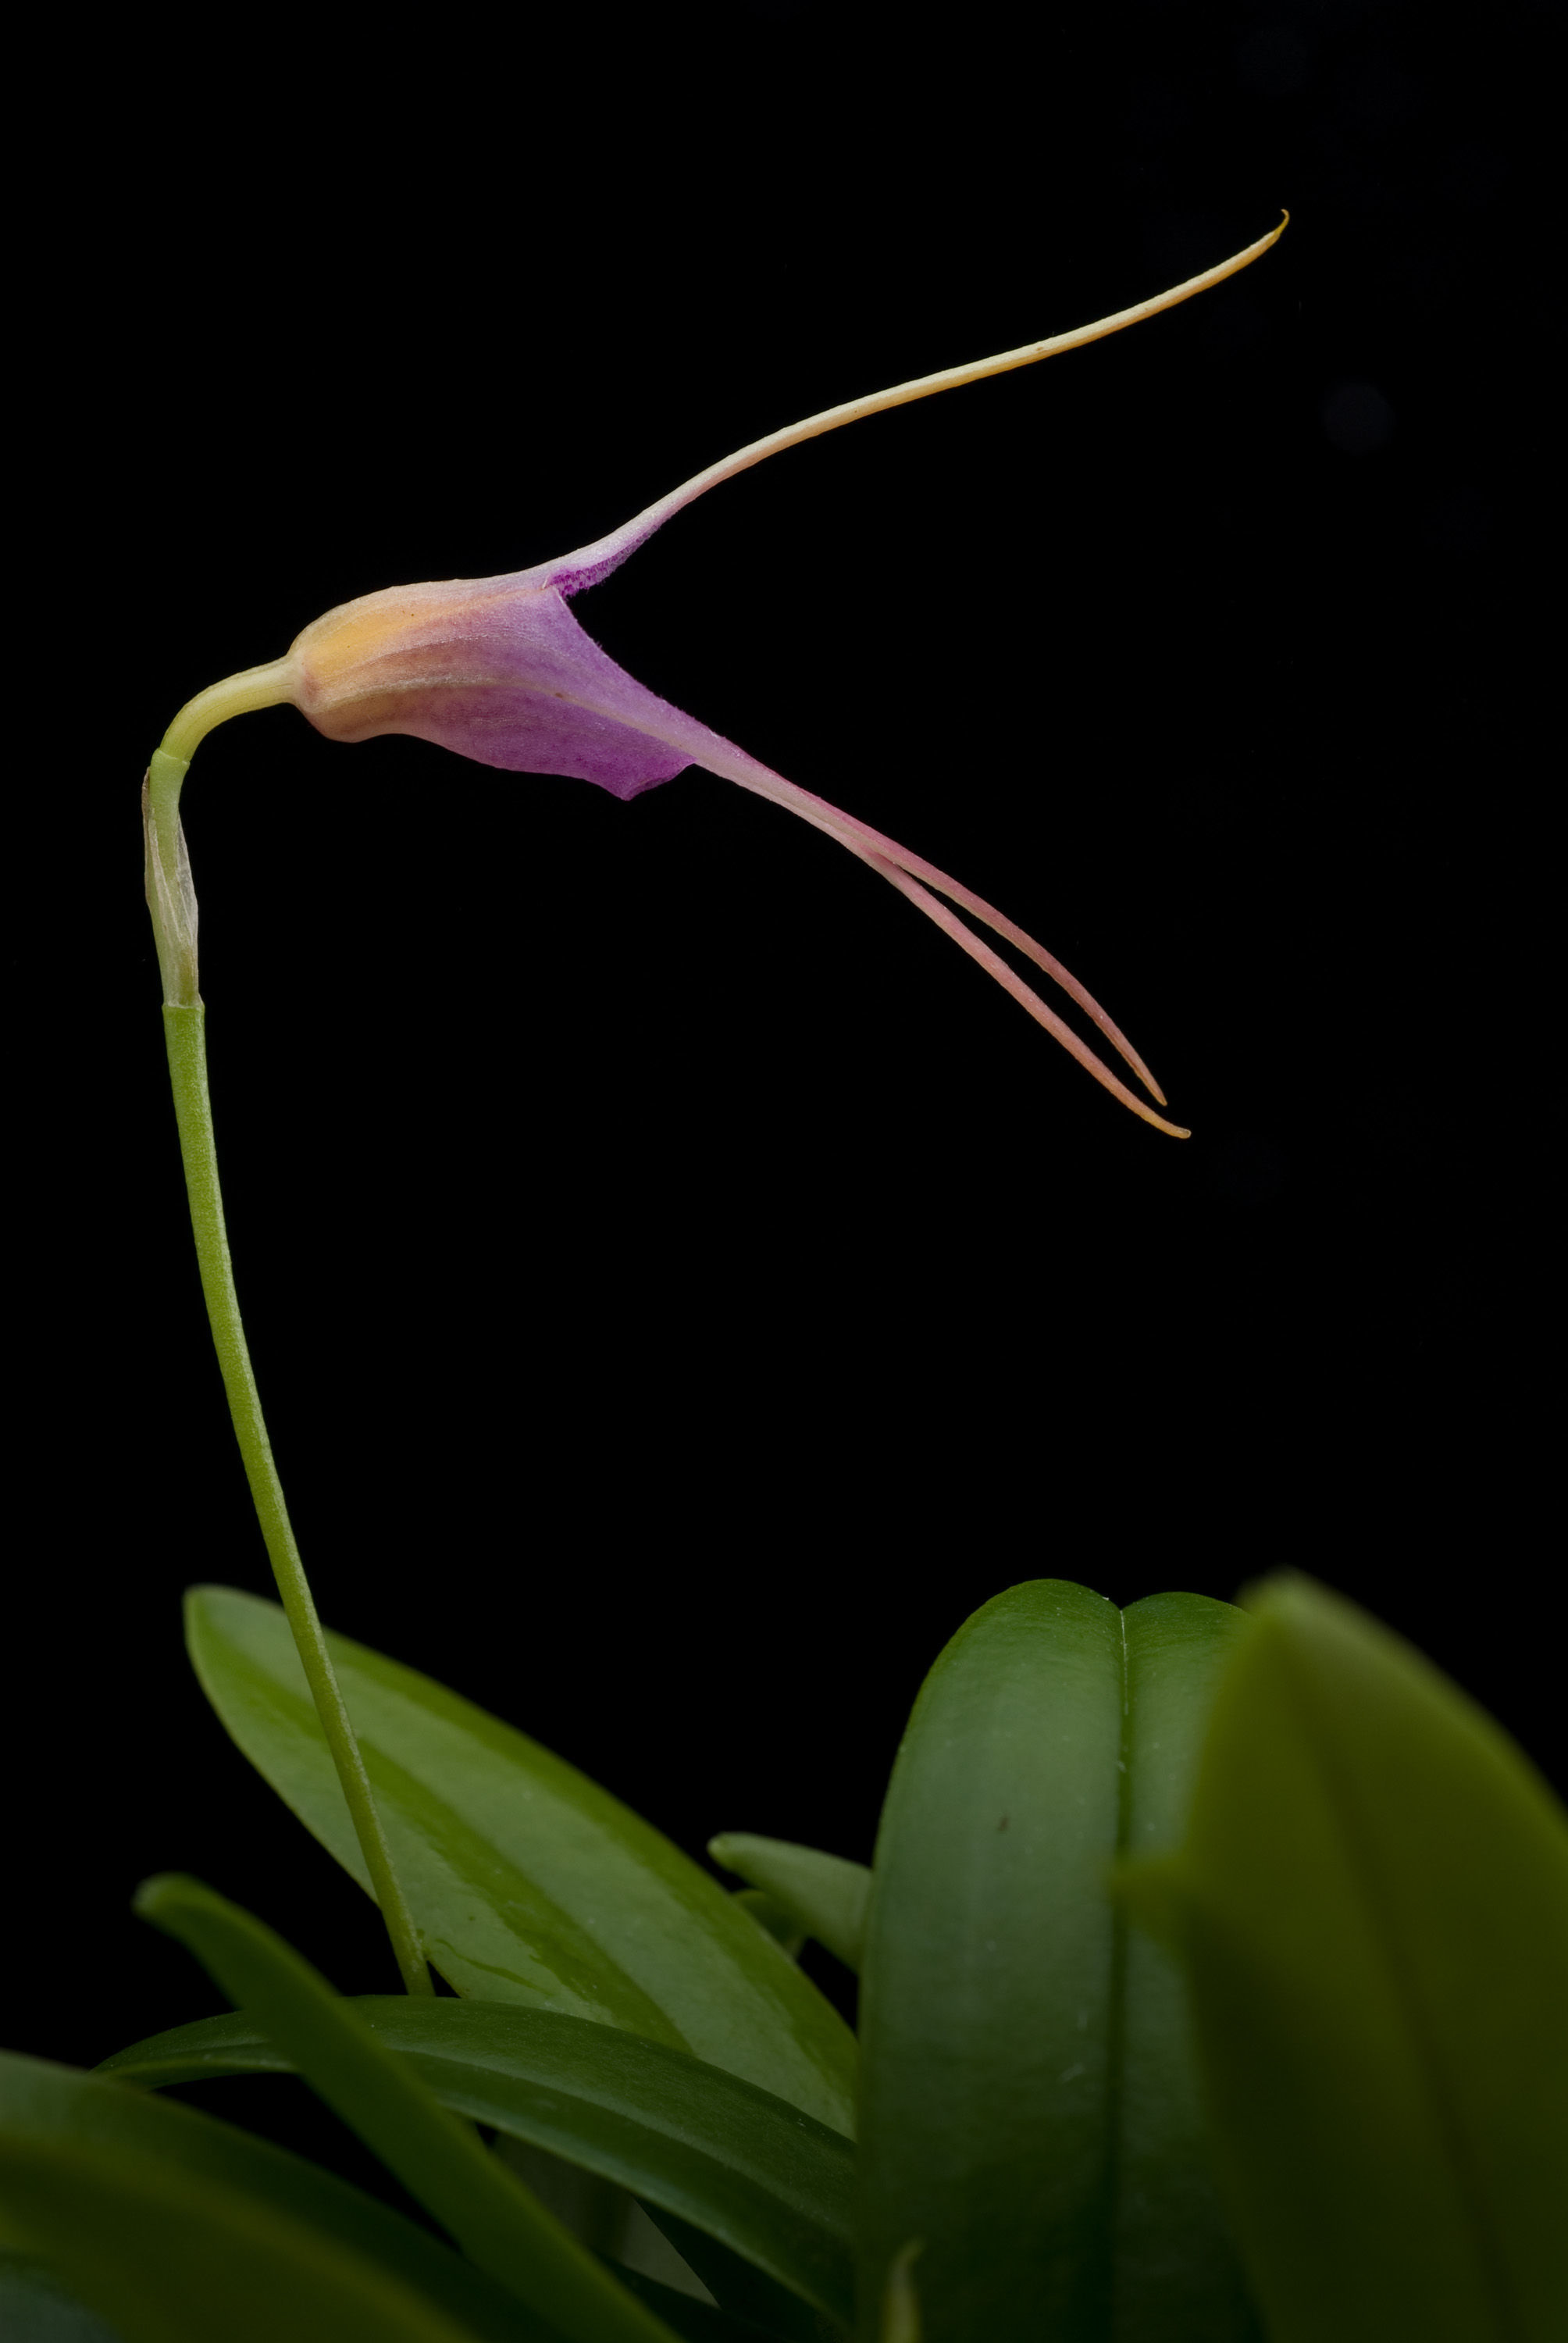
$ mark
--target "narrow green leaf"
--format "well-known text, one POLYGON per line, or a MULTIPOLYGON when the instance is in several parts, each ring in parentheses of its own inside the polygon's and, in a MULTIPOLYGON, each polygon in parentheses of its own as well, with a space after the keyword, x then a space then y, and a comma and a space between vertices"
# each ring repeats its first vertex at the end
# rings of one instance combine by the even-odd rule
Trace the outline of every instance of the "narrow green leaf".
POLYGON ((136 1911, 188 1946, 220 1986, 290 2056, 311 2086, 449 2232, 472 2261, 573 2343, 669 2343, 668 2331, 610 2278, 601 2267, 426 2088, 409 2064, 377 2037, 355 2010, 273 1932, 195 1880, 166 1875, 144 1884, 136 1899, 136 1911))
POLYGON ((476 2269, 415 2225, 303 2160, 184 2107, 158 2102, 112 2082, 39 2061, 0 2053, 0 2228, 68 2277, 70 2290, 129 2343, 552 2343, 552 2333, 476 2269))
POLYGON ((940 1657, 919 1697, 895 1766, 877 1845, 862 1982, 862 2198, 858 2298, 864 2337, 915 2314, 889 2276, 904 2249, 920 2247, 915 2286, 926 2343, 1239 2343, 1257 2330, 1207 2179, 1192 2073, 1183 2054, 1181 1983, 1156 1947, 1131 1952, 1107 1891, 1119 1848, 1163 1846, 1179 1831, 1213 1684, 1244 1620, 1230 1606, 1183 1594, 1156 1597, 1125 1614, 1078 1585, 1045 1580, 1010 1589, 972 1616, 940 1657))
POLYGON ((1402 1641, 1309 1580, 1270 1580, 1252 1599, 1259 1624, 1227 1670, 1214 1708, 1187 1837, 1179 1855, 1130 1879, 1135 1899, 1152 1890, 1151 1920, 1178 1936, 1188 1969, 1221 2182, 1276 2343, 1384 2343, 1396 2335, 1432 2343, 1557 2343, 1568 2319, 1568 1817, 1498 1726, 1402 1641))
MULTIPOLYGON (((738 2078, 669 2048, 589 2021, 506 2006, 405 1996, 372 1996, 344 2004, 446 2106, 513 2138, 549 2150, 700 2230, 844 2326, 851 2316, 850 2217, 854 2151, 843 2137, 738 2078)), ((291 2062, 249 2012, 202 2021, 154 2037, 106 2061, 104 2071, 128 2081, 158 2086, 243 2072, 288 2071, 291 2062)))
POLYGON ((860 1965, 867 1902, 872 1875, 867 1866, 805 1846, 747 1834, 721 1834, 709 1842, 708 1852, 718 1864, 769 1895, 797 1917, 801 1928, 857 1973, 860 1965))
MULTIPOLYGON (((815 1986, 698 1865, 620 1803, 537 1744, 421 1675, 340 1636, 327 1637, 399 1872, 430 1960, 460 1994, 586 2016, 677 2047, 749 2080, 846 2135, 853 2129, 854 2036, 815 1986)), ((367 1889, 368 1883, 282 1611, 274 1604, 210 1586, 186 1596, 187 1647, 205 1691, 236 1744, 318 1838, 367 1889)))

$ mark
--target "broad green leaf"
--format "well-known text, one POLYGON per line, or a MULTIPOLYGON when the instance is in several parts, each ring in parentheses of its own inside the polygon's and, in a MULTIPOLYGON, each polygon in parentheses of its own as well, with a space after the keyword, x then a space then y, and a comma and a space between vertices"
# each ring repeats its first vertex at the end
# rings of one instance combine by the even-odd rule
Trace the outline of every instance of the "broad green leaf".
POLYGON ((1129 1899, 1180 1943, 1187 1966, 1221 2183, 1276 2343, 1558 2343, 1568 2325, 1568 1817, 1502 1730, 1407 1645, 1322 1587, 1292 1576, 1267 1582, 1252 1599, 1258 1625, 1228 1668, 1216 1701, 1186 1839, 1178 1856, 1129 1875, 1129 1899))
POLYGON ((858 2298, 866 2338, 910 2310, 890 2274, 906 2248, 921 2247, 912 2276, 926 2343, 1240 2343, 1258 2331, 1207 2177, 1194 2077, 1184 2050, 1181 1980, 1156 1947, 1131 1947, 1107 1889, 1119 1849, 1167 1846, 1179 1832, 1214 1681, 1246 1622, 1232 1607, 1191 1595, 1160 1595, 1122 1613, 1081 1586, 1040 1580, 1000 1594, 964 1624, 926 1679, 900 1751, 877 1843, 862 1977, 862 2208, 858 2298))
POLYGON ((716 1862, 773 1897, 797 1918, 802 1929, 856 1972, 860 1966, 866 1910, 871 1875, 867 1866, 802 1845, 750 1835, 730 1833, 711 1839, 708 1852, 716 1862))
POLYGON ((0 2054, 0 2223, 6 2237, 65 2274, 72 2292, 133 2343, 551 2343, 552 2331, 526 2313, 482 2274, 415 2225, 307 2162, 182 2106, 158 2102, 116 2083, 32 2059, 0 2054))
MULTIPOLYGON (((1118 2102, 1111 2133, 1113 2219, 1110 2334, 1115 2343, 1258 2343, 1261 2328, 1216 2191, 1182 1974, 1174 1956, 1143 1933, 1114 1928, 1121 1990, 1112 2002, 1112 2026, 1120 2026, 1118 2102)), ((1192 1792, 1211 1702, 1230 1654, 1249 1632, 1246 1614, 1233 1606, 1191 1595, 1161 1594, 1131 1605, 1122 1614, 1126 1755, 1118 1845, 1123 1856, 1157 1854, 1180 1843, 1192 1792)))
MULTIPOLYGON (((370 1996, 346 2004, 442 2104, 513 2138, 552 2152, 706 2233, 846 2326, 851 2315, 850 2219, 854 2152, 846 2139, 779 2100, 683 2053, 587 2020, 506 2006, 407 1996, 370 1996)), ((125 2080, 157 2086, 241 2072, 288 2071, 288 2056, 268 2041, 253 2015, 236 2014, 173 2029, 117 2055, 103 2069, 125 2080)))
MULTIPOLYGON (((638 1815, 538 1745, 417 1673, 339 1636, 327 1636, 394 1855, 429 1958, 460 1994, 586 2016, 677 2047, 745 2078, 846 2135, 853 2129, 855 2040, 826 1999, 716 1882, 638 1815)), ((235 1741, 305 1823, 368 1891, 368 1881, 281 1608, 234 1591, 207 1586, 186 1596, 187 1645, 203 1687, 235 1741)))
POLYGON ((94 2312, 74 2299, 45 2264, 0 2249, 0 2334, 10 2343, 123 2343, 123 2338, 94 2312))
POLYGON ((272 1931, 196 1881, 166 1875, 144 1884, 135 1901, 137 1911, 188 1946, 220 1986, 288 2056, 321 2098, 353 2129, 457 2241, 470 2260, 573 2343, 669 2343, 668 2330, 611 2278, 599 2264, 427 2088, 410 2064, 375 2035, 354 2008, 272 1931))

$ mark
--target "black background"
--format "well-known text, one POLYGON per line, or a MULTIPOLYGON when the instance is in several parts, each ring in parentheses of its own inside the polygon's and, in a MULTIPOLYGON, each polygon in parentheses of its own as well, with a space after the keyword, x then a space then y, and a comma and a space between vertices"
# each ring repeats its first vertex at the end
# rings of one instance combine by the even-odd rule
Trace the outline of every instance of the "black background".
MULTIPOLYGON (((136 784, 175 708, 351 595, 409 579, 506 571, 589 540, 731 447, 839 398, 1069 327, 1156 291, 1294 216, 1282 245, 1242 278, 1131 334, 799 448, 699 502, 575 609, 637 677, 777 768, 951 870, 1040 935, 1125 1023, 1195 1136, 1174 1144, 1123 1113, 892 890, 801 823, 696 771, 626 806, 579 782, 496 774, 405 739, 336 748, 277 709, 213 735, 186 787, 216 1109, 240 1289, 282 1471, 326 1619, 492 1706, 586 1767, 695 1851, 719 1827, 755 1828, 867 1856, 897 1732, 929 1659, 973 1605, 1024 1575, 1077 1577, 1121 1603, 1171 1584, 1221 1594, 1281 1564, 1308 1568, 1422 1644, 1562 1778, 1561 1705, 1543 1619, 1560 1570, 1535 1520, 1546 1420, 1528 1361, 1542 1244, 1533 867, 1545 852, 1531 706, 1543 653, 1532 556, 1545 436, 1534 112, 1543 12, 1454 19, 1346 0, 1057 15, 762 6, 426 23, 418 45, 206 56, 158 135, 83 136, 91 229, 45 232, 27 467, 45 511, 27 671, 49 699, 14 938, 25 1382, 9 1677, 10 2041, 75 2063, 216 2005, 206 1979, 126 1910, 140 1875, 189 1868, 276 1923, 347 1990, 393 1983, 374 1914, 228 1746, 183 1661, 180 1590, 268 1584, 202 1319, 164 1072, 136 784)), ((191 72, 175 53, 123 61, 133 86, 191 72)))

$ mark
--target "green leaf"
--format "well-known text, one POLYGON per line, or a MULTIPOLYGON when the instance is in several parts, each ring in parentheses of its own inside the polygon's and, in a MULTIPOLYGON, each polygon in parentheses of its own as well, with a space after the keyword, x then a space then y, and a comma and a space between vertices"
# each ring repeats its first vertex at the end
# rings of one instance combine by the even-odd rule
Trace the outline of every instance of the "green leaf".
POLYGON ((616 2183, 567 2162, 556 2153, 498 2132, 491 2142, 493 2151, 577 2237, 624 2278, 628 2269, 704 2303, 712 2298, 633 2194, 616 2183))
POLYGON ((920 2241, 913 2241, 900 2249, 889 2265, 883 2300, 879 2343, 922 2343, 922 2327, 918 2289, 912 2269, 923 2248, 920 2241))
MULTIPOLYGON (((1201 2337, 1203 2343, 1261 2343, 1259 2320, 1216 2189, 1182 1974, 1173 1956, 1141 1934, 1122 1928, 1118 1916, 1114 1933, 1118 1990, 1112 2004, 1113 2042, 1118 2029, 1118 2096, 1111 2141, 1113 2207, 1111 2334, 1114 2343, 1155 2343, 1155 2338, 1201 2337)), ((1155 1855, 1181 1842, 1212 1701, 1231 1654, 1250 1633, 1247 1614, 1233 1606, 1191 1594, 1159 1594, 1123 1612, 1125 1773, 1118 1845, 1123 1855, 1155 1855)))
POLYGON ((785 2288, 754 2263, 737 2255, 729 2247, 656 2205, 649 2209, 663 2239, 707 2288, 722 2310, 752 2328, 788 2343, 836 2343, 846 2332, 846 2317, 829 2315, 785 2288))
POLYGON ((1276 2343, 1384 2343, 1396 2335, 1437 2343, 1549 2343, 1568 2327, 1568 1816, 1499 1727, 1404 1644, 1321 1586, 1292 1576, 1267 1582, 1252 1599, 1259 1624, 1227 1670, 1214 1709, 1186 1840, 1178 1856, 1129 1878, 1134 1906, 1181 1944, 1187 1966, 1222 2185, 1276 2343))
MULTIPOLYGON (((460 1994, 586 2016, 677 2047, 752 2082, 847 2135, 853 2127, 855 2040, 826 1999, 714 1880, 644 1821, 558 1757, 428 1679, 340 1636, 327 1637, 395 1857, 429 1958, 460 1994)), ((319 1839, 368 1890, 367 1879, 282 1611, 274 1604, 210 1586, 186 1596, 187 1646, 204 1689, 236 1744, 319 1839)))
MULTIPOLYGON (((407 1996, 370 1996, 344 2005, 446 2106, 511 2137, 550 2151, 694 2226, 845 2326, 851 2317, 850 2218, 854 2152, 847 2140, 776 2097, 682 2053, 588 2021, 511 2006, 407 1996)), ((125 2080, 157 2086, 242 2072, 287 2071, 291 2061, 263 2033, 254 2014, 236 2014, 175 2029, 116 2055, 103 2069, 125 2080)))
POLYGON ((759 2343, 759 2338, 768 2338, 773 2331, 734 2318, 724 2311, 683 2294, 642 2273, 618 2269, 618 2276, 687 2343, 759 2343))
POLYGON ((276 1935, 243 1911, 194 1880, 167 1875, 143 1884, 135 1908, 191 1949, 219 1985, 291 2058, 320 2097, 354 2130, 450 2234, 474 2263, 573 2343, 669 2343, 668 2330, 644 2310, 484 2147, 476 2134, 440 2106, 406 2059, 375 2035, 354 2008, 276 1935))
POLYGON ((723 1834, 709 1841, 708 1852, 717 1863, 746 1880, 752 1888, 766 1892, 795 1916, 802 1929, 856 1972, 859 1968, 871 1873, 867 1866, 805 1846, 747 1834, 723 1834))
POLYGON ((920 2246, 914 2285, 927 2343, 1240 2343, 1257 2330, 1205 2169, 1196 2084, 1186 2052, 1180 1977, 1158 1946, 1130 1946, 1107 1890, 1119 1848, 1160 1849, 1179 1832, 1214 1682, 1246 1621, 1232 1607, 1187 1594, 1153 1597, 1125 1614, 1078 1585, 1044 1580, 1010 1589, 973 1615, 940 1657, 921 1691, 898 1757, 878 1840, 862 1977, 862 2222, 859 2295, 863 2335, 913 2316, 909 2288, 887 2289, 898 2257, 920 2246))
POLYGON ((123 2338, 100 2318, 71 2297, 46 2265, 0 2249, 0 2334, 10 2343, 123 2343, 123 2338))
POLYGON ((32 2059, 0 2054, 0 2218, 6 2238, 68 2275, 71 2291, 130 2343, 552 2343, 552 2332, 423 2229, 305 2161, 184 2107, 155 2101, 115 2083, 32 2059))
POLYGON ((798 1959, 804 1947, 806 1936, 794 1914, 776 1899, 762 1891, 748 1887, 735 1891, 732 1899, 782 1947, 792 1961, 798 1959))

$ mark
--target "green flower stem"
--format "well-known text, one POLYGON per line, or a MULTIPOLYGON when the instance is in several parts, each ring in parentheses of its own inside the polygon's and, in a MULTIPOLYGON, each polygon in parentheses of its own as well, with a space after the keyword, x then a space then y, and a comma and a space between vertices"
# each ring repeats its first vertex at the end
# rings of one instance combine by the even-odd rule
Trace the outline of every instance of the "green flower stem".
POLYGON ((204 1007, 198 1001, 164 1008, 166 1043, 185 1172, 205 1299, 237 1441, 276 1584, 407 1990, 428 1996, 434 1991, 410 1911, 396 1873, 360 1749, 345 1704, 291 1527, 259 1400, 235 1287, 217 1171, 206 1061, 204 1007))
POLYGON ((286 702, 293 697, 296 679, 292 662, 286 658, 237 673, 204 690, 181 709, 167 729, 159 754, 188 764, 198 744, 213 728, 236 715, 286 702))

